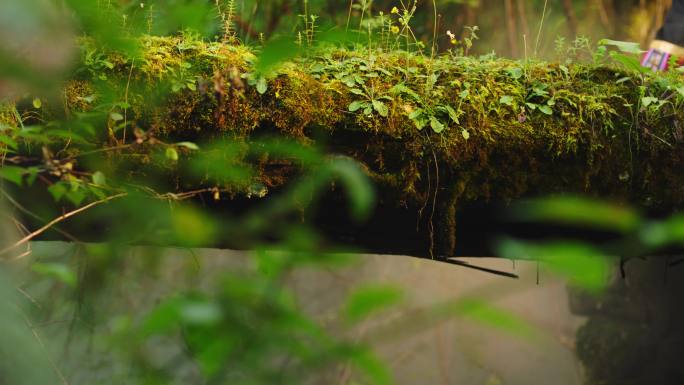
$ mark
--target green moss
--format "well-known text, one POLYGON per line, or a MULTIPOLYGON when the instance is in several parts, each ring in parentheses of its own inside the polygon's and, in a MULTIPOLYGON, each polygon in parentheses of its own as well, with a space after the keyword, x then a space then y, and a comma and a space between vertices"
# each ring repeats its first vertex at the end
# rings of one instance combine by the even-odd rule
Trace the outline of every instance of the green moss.
POLYGON ((16 127, 18 123, 17 121, 15 109, 13 105, 9 103, 5 103, 0 101, 0 128, 4 128, 1 126, 16 127))

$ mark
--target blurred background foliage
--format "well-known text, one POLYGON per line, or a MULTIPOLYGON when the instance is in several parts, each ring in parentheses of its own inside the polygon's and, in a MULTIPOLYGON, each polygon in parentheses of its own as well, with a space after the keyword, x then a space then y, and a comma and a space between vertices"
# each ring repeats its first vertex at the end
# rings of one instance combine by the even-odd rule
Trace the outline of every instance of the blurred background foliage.
MULTIPOLYGON (((446 30, 451 31, 460 38, 466 26, 480 26, 480 41, 475 48, 477 53, 487 53, 493 51, 500 55, 521 58, 525 55, 526 42, 528 55, 532 54, 535 40, 541 23, 542 44, 540 52, 550 54, 554 53, 556 38, 563 38, 571 42, 579 35, 595 41, 605 38, 634 41, 644 44, 653 38, 672 0, 438 0, 434 1, 422 0, 416 2, 417 10, 411 24, 416 36, 427 45, 431 44, 435 27, 435 4, 437 16, 437 42, 444 50, 450 46, 446 30)), ((279 33, 289 34, 304 26, 301 16, 307 3, 308 13, 317 15, 322 28, 348 25, 357 26, 363 14, 366 23, 373 23, 382 11, 387 16, 394 7, 411 9, 414 4, 411 0, 353 0, 349 1, 327 0, 276 1, 237 0, 236 30, 241 40, 247 43, 257 41, 262 32, 267 38, 279 33)))

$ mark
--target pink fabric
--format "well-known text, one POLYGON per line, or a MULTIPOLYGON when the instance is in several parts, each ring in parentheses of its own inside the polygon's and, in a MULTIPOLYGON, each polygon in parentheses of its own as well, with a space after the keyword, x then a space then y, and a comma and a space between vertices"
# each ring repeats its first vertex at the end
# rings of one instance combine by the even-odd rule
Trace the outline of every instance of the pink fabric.
POLYGON ((669 69, 671 63, 675 58, 675 66, 684 66, 684 57, 675 56, 669 53, 657 49, 651 48, 643 57, 641 63, 642 66, 651 69, 656 72, 661 71, 665 71, 669 69))
POLYGON ((652 69, 654 71, 663 71, 667 69, 671 55, 667 53, 654 49, 650 49, 644 56, 641 65, 648 68, 652 69))

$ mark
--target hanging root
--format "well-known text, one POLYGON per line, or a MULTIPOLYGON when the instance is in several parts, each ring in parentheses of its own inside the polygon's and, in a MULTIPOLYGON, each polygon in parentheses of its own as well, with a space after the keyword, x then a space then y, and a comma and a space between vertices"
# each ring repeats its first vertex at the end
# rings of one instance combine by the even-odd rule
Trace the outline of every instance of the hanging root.
POLYGON ((434 233, 435 241, 433 246, 434 252, 438 257, 438 259, 445 259, 454 255, 457 243, 456 236, 456 209, 459 198, 464 192, 466 184, 464 180, 460 180, 454 183, 455 178, 448 176, 445 181, 452 181, 438 192, 436 205, 437 223, 436 233, 434 233))

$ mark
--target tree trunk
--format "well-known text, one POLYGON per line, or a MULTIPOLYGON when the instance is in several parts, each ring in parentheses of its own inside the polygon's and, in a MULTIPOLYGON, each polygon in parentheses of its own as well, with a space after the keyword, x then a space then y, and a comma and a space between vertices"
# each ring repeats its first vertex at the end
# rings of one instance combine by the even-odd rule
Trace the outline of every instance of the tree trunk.
POLYGON ((578 31, 576 13, 575 13, 572 0, 563 0, 562 2, 564 14, 565 14, 568 25, 569 32, 571 37, 574 38, 577 36, 578 31))
POLYGON ((506 21, 510 51, 511 56, 515 57, 519 57, 518 35, 515 11, 513 5, 513 0, 504 0, 505 11, 506 15, 506 21))

